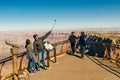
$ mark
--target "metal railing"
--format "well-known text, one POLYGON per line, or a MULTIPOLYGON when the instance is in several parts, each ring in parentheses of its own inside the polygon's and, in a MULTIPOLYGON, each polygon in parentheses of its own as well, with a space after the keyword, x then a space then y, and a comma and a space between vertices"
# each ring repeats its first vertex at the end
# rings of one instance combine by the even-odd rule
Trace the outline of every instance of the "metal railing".
MULTIPOLYGON (((68 50, 66 49, 69 48, 69 44, 68 46, 69 42, 68 43, 66 39, 65 41, 63 41, 52 44, 54 47, 54 49, 49 51, 47 51, 47 58, 46 56, 47 63, 47 67, 51 66, 50 65, 50 61, 54 62, 55 64, 57 61, 57 60, 56 56, 64 53, 68 50), (54 61, 52 60, 51 59, 52 56, 54 59, 54 61)), ((2 74, 2 70, 5 64, 6 63, 13 60, 13 56, 8 56, 10 57, 7 57, 3 59, 0 60, 0 66, 1 64, 0 71, 0 80, 4 80, 6 80, 8 78, 13 77, 13 74, 8 75, 7 74, 5 78, 4 76, 4 79, 3 78, 2 74)), ((23 67, 24 58, 26 54, 26 51, 24 51, 24 52, 16 54, 17 58, 20 58, 18 72, 20 71, 20 72, 26 69, 27 68, 23 67)))
MULTIPOLYGON (((50 61, 54 62, 55 64, 57 61, 57 57, 56 56, 67 52, 67 50, 70 50, 70 45, 69 41, 65 40, 66 41, 63 41, 52 44, 54 47, 54 49, 49 51, 47 51, 47 58, 46 56, 47 67, 51 66, 50 65, 50 61), (52 60, 51 59, 52 56, 54 59, 54 61, 52 60)), ((97 53, 96 48, 97 46, 101 46, 105 48, 108 47, 115 49, 115 48, 119 48, 120 49, 118 46, 119 45, 112 45, 105 43, 98 43, 90 41, 88 41, 87 44, 94 47, 94 50, 93 48, 95 55, 97 53)), ((20 58, 19 66, 18 71, 23 71, 25 69, 23 65, 25 54, 26 56, 26 51, 23 52, 18 54, 17 53, 17 58, 20 58)), ((12 56, 8 56, 10 57, 7 57, 3 59, 0 60, 0 66, 1 64, 0 71, 0 80, 2 80, 3 77, 1 73, 2 73, 2 70, 5 64, 6 63, 10 61, 12 61, 12 56)), ((116 61, 117 62, 116 63, 120 63, 120 62, 118 59, 117 61, 116 60, 111 58, 111 60, 112 60, 116 61)), ((7 80, 5 79, 10 78, 8 76, 3 80, 7 80)), ((14 75, 9 75, 12 76, 14 75)))

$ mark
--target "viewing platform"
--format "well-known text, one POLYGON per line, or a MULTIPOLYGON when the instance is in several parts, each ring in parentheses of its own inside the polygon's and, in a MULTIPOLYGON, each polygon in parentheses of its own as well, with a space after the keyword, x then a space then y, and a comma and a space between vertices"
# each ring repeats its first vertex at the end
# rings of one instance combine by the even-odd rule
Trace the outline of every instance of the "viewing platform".
MULTIPOLYGON (((46 70, 42 69, 39 71, 38 71, 34 74, 30 74, 30 80, 120 80, 120 77, 118 77, 102 68, 98 65, 92 61, 87 57, 86 56, 82 59, 81 59, 78 57, 65 54, 58 56, 57 59, 57 63, 49 63, 52 65, 46 70)), ((78 54, 77 54, 78 56, 80 55, 78 54)), ((120 69, 119 70, 120 72, 120 69)))
MULTIPOLYGON (((0 72, 0 80, 120 80, 120 64, 119 60, 116 61, 111 58, 110 60, 99 57, 96 56, 98 55, 91 56, 87 54, 89 53, 85 53, 85 57, 84 58, 80 58, 81 54, 78 52, 75 53, 75 55, 70 55, 70 43, 67 41, 62 41, 53 44, 54 48, 53 50, 49 51, 47 51, 46 62, 46 64, 48 68, 49 69, 45 70, 41 68, 40 71, 36 71, 36 73, 28 73, 27 69, 26 71, 27 65, 26 57, 25 59, 26 52, 19 53, 15 55, 11 56, 8 57, 0 60, 1 67, 0 72), (12 71, 15 69, 17 72, 17 74, 13 72, 9 76, 7 75, 9 71, 9 67, 8 65, 12 65, 13 64, 12 63, 7 65, 7 64, 6 63, 12 62, 13 56, 15 56, 16 60, 18 63, 17 67, 14 68, 11 66, 10 70, 12 71), (111 60, 116 62, 115 63, 111 62, 111 60), (12 78, 14 77, 18 78, 16 79, 12 78), (19 77, 22 75, 23 75, 23 77, 19 77)), ((108 44, 106 44, 102 45, 97 43, 97 44, 93 42, 89 42, 88 44, 90 47, 90 48, 86 50, 93 52, 93 54, 97 53, 98 49, 98 46, 101 52, 102 50, 102 48, 107 46, 108 47, 114 47, 114 49, 119 49, 119 47, 117 46, 112 46, 108 44)), ((13 44, 8 44, 10 45, 14 48, 13 44)), ((14 50, 12 50, 12 53, 14 53, 14 50)), ((15 45, 16 47, 18 46, 16 45, 15 45)))

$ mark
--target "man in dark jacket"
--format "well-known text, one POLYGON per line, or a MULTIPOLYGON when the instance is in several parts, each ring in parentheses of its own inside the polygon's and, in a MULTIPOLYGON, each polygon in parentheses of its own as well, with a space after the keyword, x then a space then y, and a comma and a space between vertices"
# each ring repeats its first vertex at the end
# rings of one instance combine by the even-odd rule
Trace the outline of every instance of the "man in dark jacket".
POLYGON ((76 37, 74 33, 75 32, 71 32, 71 36, 70 34, 68 41, 69 40, 71 44, 72 53, 74 56, 75 50, 75 43, 77 38, 76 37))
POLYGON ((52 31, 51 29, 50 31, 46 33, 46 34, 41 37, 37 37, 39 36, 37 34, 33 35, 34 40, 33 44, 35 56, 39 57, 38 58, 38 60, 37 65, 38 63, 37 69, 40 70, 40 55, 42 59, 43 68, 46 70, 47 69, 45 63, 45 57, 44 57, 46 50, 45 52, 45 47, 43 42, 49 35, 52 31))
POLYGON ((81 58, 85 57, 84 56, 86 43, 85 39, 85 35, 84 32, 81 32, 81 35, 79 39, 80 47, 81 58))

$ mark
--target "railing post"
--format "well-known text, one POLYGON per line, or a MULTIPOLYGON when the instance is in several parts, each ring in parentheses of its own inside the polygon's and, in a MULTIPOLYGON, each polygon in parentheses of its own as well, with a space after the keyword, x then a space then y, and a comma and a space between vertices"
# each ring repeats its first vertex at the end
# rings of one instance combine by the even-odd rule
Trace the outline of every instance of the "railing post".
POLYGON ((49 55, 49 51, 47 51, 47 67, 49 67, 49 60, 50 56, 49 55))
POLYGON ((54 48, 54 56, 55 64, 57 62, 56 55, 56 48, 54 48))
POLYGON ((18 67, 17 58, 18 48, 13 47, 13 48, 10 49, 11 53, 12 53, 13 63, 13 70, 14 76, 14 80, 18 80, 17 76, 15 75, 18 74, 18 67))
POLYGON ((5 62, 3 63, 2 64, 0 70, 0 80, 2 80, 2 74, 1 76, 3 65, 4 67, 5 62))
POLYGON ((19 71, 23 70, 22 69, 22 65, 23 59, 25 55, 23 54, 20 61, 19 67, 19 71))

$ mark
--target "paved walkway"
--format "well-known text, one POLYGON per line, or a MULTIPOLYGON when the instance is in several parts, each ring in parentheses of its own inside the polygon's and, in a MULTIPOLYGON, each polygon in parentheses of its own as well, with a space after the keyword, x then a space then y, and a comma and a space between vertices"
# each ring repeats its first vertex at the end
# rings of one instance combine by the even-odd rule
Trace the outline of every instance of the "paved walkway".
POLYGON ((68 55, 64 55, 62 56, 57 58, 57 63, 52 63, 51 61, 50 66, 51 67, 47 69, 49 70, 44 70, 42 69, 34 74, 30 74, 30 80, 120 80, 120 78, 116 76, 102 68, 98 65, 97 65, 88 58, 85 55, 85 58, 83 59, 78 58, 78 57, 68 55))

